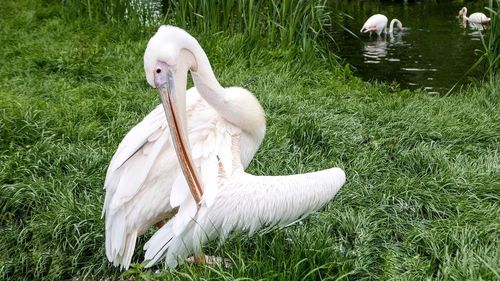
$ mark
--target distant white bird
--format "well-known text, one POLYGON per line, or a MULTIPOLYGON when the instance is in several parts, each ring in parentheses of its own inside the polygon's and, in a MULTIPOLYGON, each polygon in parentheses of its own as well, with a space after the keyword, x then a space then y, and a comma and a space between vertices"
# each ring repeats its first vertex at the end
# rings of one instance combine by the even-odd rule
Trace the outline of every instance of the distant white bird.
POLYGON ((468 18, 467 15, 467 9, 468 8, 464 7, 459 11, 459 15, 458 17, 464 21, 468 21, 469 23, 482 24, 484 25, 489 23, 491 19, 484 14, 485 13, 478 12, 471 14, 468 18))
MULTIPOLYGON (((379 14, 375 14, 370 17, 364 24, 360 32, 365 33, 370 32, 370 35, 373 31, 379 35, 383 32, 387 33, 387 25, 388 19, 385 15, 379 14)), ((398 28, 401 30, 403 29, 402 22, 397 19, 396 19, 391 20, 391 21, 388 33, 392 35, 394 28, 394 24, 396 23, 398 28)))
POLYGON ((265 120, 262 108, 256 98, 245 89, 236 87, 224 88, 217 81, 205 53, 195 38, 183 30, 172 26, 162 26, 149 42, 144 55, 144 65, 148 83, 160 90, 164 109, 160 105, 129 132, 120 145, 109 166, 105 184, 106 196, 103 212, 106 218, 106 251, 108 259, 123 268, 129 268, 137 237, 178 207, 178 212, 145 244, 146 258, 149 267, 165 256, 168 266, 173 267, 185 260, 189 254, 201 254, 201 246, 208 241, 219 237, 224 240, 231 232, 247 232, 252 234, 260 229, 273 226, 284 227, 318 209, 333 198, 345 181, 345 174, 341 169, 335 168, 307 174, 287 176, 254 176, 243 172, 258 148, 265 134, 265 120), (192 75, 196 87, 186 91, 188 70, 192 75))

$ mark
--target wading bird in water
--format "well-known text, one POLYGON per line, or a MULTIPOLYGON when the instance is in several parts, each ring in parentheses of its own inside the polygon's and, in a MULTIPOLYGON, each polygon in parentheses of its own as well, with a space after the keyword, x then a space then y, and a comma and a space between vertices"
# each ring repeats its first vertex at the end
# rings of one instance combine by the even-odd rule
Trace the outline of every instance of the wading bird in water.
POLYGON ((465 22, 466 21, 473 24, 479 24, 484 25, 489 24, 489 23, 491 19, 488 17, 483 13, 479 12, 473 13, 469 16, 467 16, 467 9, 468 8, 464 7, 459 11, 459 19, 460 19, 465 22))
POLYGON ((392 19, 389 27, 389 31, 387 32, 387 25, 388 19, 385 15, 379 14, 375 14, 370 17, 364 24, 360 32, 365 33, 370 32, 370 34, 373 32, 378 33, 376 34, 380 36, 382 32, 383 32, 387 33, 392 34, 394 29, 394 24, 397 24, 397 27, 401 30, 403 29, 402 22, 397 19, 392 19))
POLYGON ((218 237, 223 239, 233 232, 247 232, 251 234, 265 228, 286 226, 318 209, 333 198, 345 181, 345 174, 339 167, 313 173, 285 176, 255 176, 245 173, 244 169, 253 157, 265 135, 265 119, 263 110, 256 98, 247 90, 237 87, 223 88, 216 79, 206 55, 196 39, 180 28, 162 25, 148 43, 144 57, 144 66, 148 83, 159 90, 162 103, 129 132, 119 146, 109 166, 105 182, 106 194, 103 212, 106 220, 106 252, 108 260, 127 269, 130 264, 137 237, 170 213, 175 215, 152 236, 145 246, 145 257, 150 267, 165 256, 168 267, 175 267, 193 253, 199 255, 203 244, 218 237), (186 91, 188 70, 191 72, 195 87, 186 91))

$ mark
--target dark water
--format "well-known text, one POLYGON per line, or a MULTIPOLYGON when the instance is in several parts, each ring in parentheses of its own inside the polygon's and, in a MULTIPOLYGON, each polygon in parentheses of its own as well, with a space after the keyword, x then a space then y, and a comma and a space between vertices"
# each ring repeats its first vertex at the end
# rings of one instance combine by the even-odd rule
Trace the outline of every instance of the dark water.
MULTIPOLYGON (((353 19, 345 18, 343 25, 356 34, 358 38, 339 28, 333 35, 337 43, 337 54, 355 68, 355 74, 366 80, 376 80, 390 82, 396 81, 403 88, 422 88, 431 93, 441 93, 445 92, 461 79, 478 58, 475 50, 482 48, 480 36, 482 32, 470 26, 464 27, 457 18, 458 12, 464 4, 468 9, 469 14, 480 11, 486 13, 484 9, 485 2, 438 2, 432 1, 410 2, 390 2, 372 1, 364 2, 358 1, 342 2, 329 2, 335 10, 350 15, 353 19), (391 19, 396 18, 402 21, 404 28, 403 32, 397 32, 393 36, 360 34, 359 30, 370 16, 379 13, 386 15, 390 24, 391 19)), ((464 78, 462 84, 468 81, 464 78)))

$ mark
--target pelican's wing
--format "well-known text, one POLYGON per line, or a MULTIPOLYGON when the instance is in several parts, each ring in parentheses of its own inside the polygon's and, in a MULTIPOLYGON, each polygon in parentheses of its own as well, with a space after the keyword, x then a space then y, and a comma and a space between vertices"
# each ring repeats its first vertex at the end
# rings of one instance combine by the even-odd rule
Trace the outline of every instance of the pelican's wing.
MULTIPOLYGON (((169 205, 161 202, 162 197, 157 195, 157 200, 144 205, 140 202, 151 200, 151 194, 143 193, 138 196, 141 189, 146 185, 150 192, 156 193, 162 183, 168 183, 168 178, 155 175, 156 181, 151 181, 151 171, 155 171, 154 165, 159 165, 158 158, 160 154, 168 151, 170 146, 170 137, 163 109, 160 105, 145 117, 142 121, 129 131, 118 147, 117 151, 113 157, 107 171, 104 187, 106 191, 103 213, 105 217, 106 247, 106 254, 109 260, 113 262, 115 266, 120 265, 124 268, 128 268, 135 246, 137 236, 151 225, 159 214, 168 211, 169 205), (150 184, 155 182, 159 184, 150 184)), ((166 170, 175 168, 174 164, 163 168, 166 170)))
POLYGON ((181 263, 192 253, 200 253, 202 245, 217 237, 224 239, 232 232, 246 232, 250 234, 273 226, 285 227, 315 211, 332 199, 345 182, 345 174, 339 167, 318 172, 305 174, 286 176, 254 176, 246 173, 241 169, 230 178, 222 183, 217 198, 212 206, 202 206, 193 220, 178 235, 174 230, 175 218, 160 229, 145 245, 146 252, 145 259, 149 261, 148 266, 155 264, 160 258, 165 257, 168 267, 174 267, 181 263))
POLYGON ((120 205, 120 202, 126 201, 137 192, 148 173, 160 149, 170 141, 163 108, 160 104, 139 123, 130 130, 119 145, 108 167, 104 187, 106 190, 106 195, 103 212, 109 207, 109 199, 114 198, 114 205, 120 205), (113 197, 118 189, 121 193, 117 195, 120 199, 113 197))
MULTIPOLYGON (((174 148, 171 142, 170 134, 163 108, 160 104, 128 133, 120 144, 108 168, 105 183, 106 194, 103 210, 106 223, 106 251, 108 259, 115 264, 127 269, 131 260, 137 236, 145 231, 175 207, 180 207, 175 222, 176 229, 183 230, 189 222, 196 214, 197 208, 180 168, 174 148)), ((217 179, 218 171, 231 174, 231 136, 240 132, 220 117, 199 95, 194 88, 186 93, 186 111, 188 118, 188 131, 195 165, 200 172, 205 190, 202 203, 212 205, 218 189, 217 179)))
MULTIPOLYGON (((129 131, 120 144, 112 159, 108 168, 104 186, 106 190, 106 197, 104 208, 121 205, 135 195, 140 189, 143 183, 151 170, 154 163, 160 153, 168 150, 167 154, 171 154, 175 155, 175 151, 171 145, 171 141, 170 134, 163 107, 160 104, 139 123, 129 131), (114 203, 107 202, 113 198, 114 203), (118 189, 120 194, 115 194, 118 189)), ((198 125, 208 123, 211 119, 215 118, 213 109, 209 114, 199 115, 192 112, 209 106, 200 97, 195 88, 193 88, 186 92, 186 112, 188 115, 188 132, 191 138, 191 134, 198 135, 203 134, 204 127, 198 125)), ((172 170, 168 175, 172 177, 172 170)), ((178 175, 175 173, 174 178, 178 175)))

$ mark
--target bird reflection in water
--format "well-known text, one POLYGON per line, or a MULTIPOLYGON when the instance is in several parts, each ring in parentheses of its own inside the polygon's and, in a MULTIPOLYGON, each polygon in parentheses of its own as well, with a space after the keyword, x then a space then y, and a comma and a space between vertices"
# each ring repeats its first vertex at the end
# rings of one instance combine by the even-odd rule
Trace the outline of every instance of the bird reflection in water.
POLYGON ((478 23, 469 22, 468 24, 471 31, 467 34, 472 37, 472 40, 480 40, 482 36, 484 36, 482 32, 486 29, 486 26, 482 24, 478 23))
POLYGON ((363 55, 365 58, 365 63, 380 63, 381 59, 386 57, 387 53, 387 47, 388 43, 386 40, 379 37, 374 41, 368 43, 364 45, 363 51, 363 55))
POLYGON ((469 28, 473 30, 477 30, 480 31, 485 30, 487 27, 487 25, 484 25, 480 23, 475 23, 469 22, 469 28))
POLYGON ((392 58, 392 53, 387 51, 392 47, 400 46, 404 45, 403 37, 401 32, 396 34, 391 34, 385 38, 379 37, 375 40, 367 43, 364 45, 363 50, 364 62, 369 63, 378 64, 381 60, 396 61, 400 60, 397 58, 392 58))
POLYGON ((483 31, 487 30, 488 25, 486 24, 477 23, 460 20, 459 23, 460 27, 464 28, 466 33, 470 36, 472 40, 480 40, 481 37, 484 36, 483 31), (466 32, 468 31, 470 31, 470 32, 466 32))

